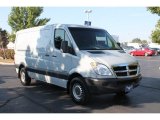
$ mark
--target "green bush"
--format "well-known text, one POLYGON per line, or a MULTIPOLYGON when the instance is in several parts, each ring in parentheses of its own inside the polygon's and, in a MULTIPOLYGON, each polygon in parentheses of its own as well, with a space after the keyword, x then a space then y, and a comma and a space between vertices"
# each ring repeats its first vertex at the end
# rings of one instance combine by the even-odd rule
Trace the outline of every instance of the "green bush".
POLYGON ((2 49, 0 49, 0 58, 1 56, 4 60, 6 56, 6 59, 14 59, 14 50, 12 49, 4 49, 4 53, 2 49), (5 56, 4 54, 5 51, 5 56))

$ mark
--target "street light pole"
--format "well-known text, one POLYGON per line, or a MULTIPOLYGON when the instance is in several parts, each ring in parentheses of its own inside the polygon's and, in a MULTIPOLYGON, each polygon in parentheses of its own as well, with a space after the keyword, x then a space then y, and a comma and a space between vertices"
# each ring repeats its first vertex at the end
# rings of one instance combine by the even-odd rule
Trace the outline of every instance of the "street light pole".
POLYGON ((85 25, 90 26, 91 26, 91 21, 89 21, 89 14, 93 11, 91 10, 86 10, 83 12, 87 13, 87 21, 85 21, 85 25))
POLYGON ((89 14, 93 11, 91 10, 85 10, 85 13, 87 13, 87 21, 89 21, 89 14))

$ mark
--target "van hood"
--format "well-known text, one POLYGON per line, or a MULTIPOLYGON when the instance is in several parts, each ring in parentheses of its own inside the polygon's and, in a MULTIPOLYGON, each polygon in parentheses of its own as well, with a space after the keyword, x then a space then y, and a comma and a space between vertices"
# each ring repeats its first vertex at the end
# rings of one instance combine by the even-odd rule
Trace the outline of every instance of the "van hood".
POLYGON ((122 50, 105 50, 99 51, 101 50, 96 51, 86 50, 81 52, 85 53, 84 54, 90 57, 97 62, 100 63, 107 65, 108 67, 120 65, 125 64, 125 65, 130 64, 138 64, 137 59, 132 56, 131 56, 127 53, 126 53, 122 50))

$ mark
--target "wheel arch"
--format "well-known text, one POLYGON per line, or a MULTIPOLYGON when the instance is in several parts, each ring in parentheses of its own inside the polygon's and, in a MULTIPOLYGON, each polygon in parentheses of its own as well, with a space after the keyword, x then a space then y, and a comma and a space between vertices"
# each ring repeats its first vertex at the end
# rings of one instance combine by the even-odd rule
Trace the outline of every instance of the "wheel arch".
POLYGON ((80 77, 82 78, 84 77, 80 74, 76 72, 72 73, 70 76, 69 74, 67 85, 67 90, 69 94, 69 88, 71 80, 76 77, 80 77))
POLYGON ((20 78, 20 70, 23 68, 25 68, 25 64, 24 63, 20 63, 19 67, 18 68, 18 78, 20 78))

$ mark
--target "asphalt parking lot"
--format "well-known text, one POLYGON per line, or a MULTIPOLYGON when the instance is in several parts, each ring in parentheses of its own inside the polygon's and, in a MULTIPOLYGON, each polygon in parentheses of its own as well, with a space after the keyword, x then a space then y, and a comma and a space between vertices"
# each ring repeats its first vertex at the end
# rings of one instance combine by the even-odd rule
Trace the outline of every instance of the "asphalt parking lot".
POLYGON ((0 65, 0 113, 160 113, 160 68, 159 70, 160 64, 160 56, 155 56, 153 57, 136 57, 139 62, 141 67, 141 71, 143 78, 139 87, 135 88, 131 93, 124 97, 119 97, 113 94, 108 95, 94 96, 90 102, 90 103, 85 106, 75 105, 77 104, 73 103, 69 95, 61 88, 41 82, 32 81, 31 86, 23 87, 17 77, 14 66, 8 65, 0 65))

